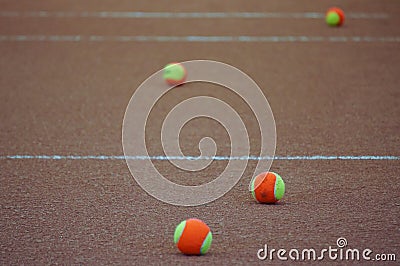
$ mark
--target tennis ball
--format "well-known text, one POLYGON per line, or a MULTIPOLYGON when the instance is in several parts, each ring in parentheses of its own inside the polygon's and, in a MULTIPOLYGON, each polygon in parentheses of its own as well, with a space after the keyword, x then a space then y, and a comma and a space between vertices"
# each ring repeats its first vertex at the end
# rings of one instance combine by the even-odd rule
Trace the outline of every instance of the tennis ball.
POLYGON ((326 18, 325 16, 326 23, 330 26, 341 26, 344 22, 345 17, 342 9, 335 7, 333 7, 329 9, 328 10, 326 13, 326 18))
POLYGON ((273 172, 265 172, 256 176, 251 182, 251 192, 254 198, 260 203, 274 203, 278 201, 283 197, 285 190, 285 184, 282 178, 277 174, 273 172))
POLYGON ((209 249, 211 245, 212 239, 212 234, 209 227, 201 220, 192 218, 187 220, 183 221, 176 227, 174 235, 174 242, 177 246, 179 250, 183 253, 187 255, 202 255, 206 253, 209 249))
POLYGON ((166 65, 163 70, 163 77, 167 84, 172 85, 179 85, 186 81, 186 77, 187 75, 186 70, 182 64, 178 63, 171 63, 167 65, 166 65))

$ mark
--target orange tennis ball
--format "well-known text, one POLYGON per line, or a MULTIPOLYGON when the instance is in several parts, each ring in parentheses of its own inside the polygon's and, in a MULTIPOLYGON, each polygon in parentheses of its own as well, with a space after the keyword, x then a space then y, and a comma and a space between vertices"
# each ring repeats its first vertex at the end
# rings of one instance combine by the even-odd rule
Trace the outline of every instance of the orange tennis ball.
POLYGON ((332 7, 331 9, 330 7, 326 13, 326 18, 325 16, 326 23, 330 26, 340 26, 344 23, 345 17, 344 13, 342 9, 336 7, 332 7))
POLYGON ((277 174, 273 172, 264 172, 255 177, 251 182, 251 191, 254 198, 260 203, 275 203, 280 200, 283 196, 285 192, 285 184, 282 178, 277 174))
POLYGON ((171 63, 167 65, 166 65, 163 70, 163 77, 167 84, 173 86, 179 85, 185 82, 186 81, 187 73, 185 68, 182 64, 178 63, 171 63))
POLYGON ((187 255, 202 255, 206 253, 209 249, 211 245, 212 239, 212 234, 209 227, 201 220, 192 218, 187 220, 183 221, 176 227, 174 235, 174 242, 177 246, 179 250, 183 253, 187 255))

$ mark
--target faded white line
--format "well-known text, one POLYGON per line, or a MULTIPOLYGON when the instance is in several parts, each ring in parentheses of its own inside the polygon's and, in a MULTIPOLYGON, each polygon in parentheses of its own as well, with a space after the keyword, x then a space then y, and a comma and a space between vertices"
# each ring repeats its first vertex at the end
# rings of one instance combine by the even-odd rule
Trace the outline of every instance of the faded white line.
POLYGON ((315 155, 293 156, 277 156, 271 157, 249 156, 237 156, 233 157, 229 156, 174 156, 134 156, 112 155, 1 155, 0 159, 5 160, 3 159, 22 160, 27 159, 50 160, 154 160, 158 161, 181 160, 214 160, 218 161, 241 160, 257 161, 264 160, 307 160, 378 160, 400 160, 400 156, 386 155, 381 156, 373 155, 361 155, 357 156, 347 155, 315 155))
MULTIPOLYGON (((0 17, 4 17, 17 18, 21 17, 44 18, 102 18, 135 19, 147 18, 170 19, 221 19, 228 18, 251 19, 267 19, 271 18, 284 19, 321 19, 325 17, 325 13, 317 12, 238 12, 114 12, 110 11, 90 12, 58 11, 37 11, 29 12, 7 11, 0 12, 0 17)), ((346 13, 346 17, 352 19, 385 19, 389 18, 389 15, 385 13, 350 13, 346 13)))
POLYGON ((400 42, 400 37, 396 36, 377 37, 367 36, 286 36, 198 36, 194 35, 190 36, 154 36, 128 35, 126 36, 98 35, 28 35, 0 35, 0 42, 215 42, 250 42, 275 43, 320 42, 354 42, 359 43, 361 42, 374 43, 378 42, 383 43, 396 43, 400 42))

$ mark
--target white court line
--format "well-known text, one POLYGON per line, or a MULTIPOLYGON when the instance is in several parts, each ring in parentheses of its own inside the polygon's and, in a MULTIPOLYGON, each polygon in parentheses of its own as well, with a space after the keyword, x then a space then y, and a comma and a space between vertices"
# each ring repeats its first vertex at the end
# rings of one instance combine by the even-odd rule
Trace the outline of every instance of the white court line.
POLYGON ((365 155, 357 156, 338 156, 334 155, 328 156, 321 155, 291 156, 278 156, 270 157, 248 156, 238 156, 234 157, 228 156, 215 156, 211 157, 207 156, 158 156, 134 156, 112 155, 1 155, 0 160, 10 159, 15 160, 35 159, 42 160, 126 160, 154 160, 159 161, 182 160, 214 160, 218 161, 241 160, 257 161, 264 160, 297 160, 295 161, 310 160, 400 160, 400 156, 393 156, 389 155, 385 156, 365 155))
POLYGON ((137 36, 129 35, 131 36, 91 35, 88 36, 84 35, 0 35, 0 42, 215 42, 252 42, 275 43, 280 43, 284 42, 289 43, 306 42, 339 42, 343 43, 348 42, 353 42, 358 43, 362 42, 373 43, 377 42, 384 43, 396 43, 400 42, 400 37, 395 37, 391 36, 385 37, 355 36, 330 36, 326 37, 322 36, 137 36))
MULTIPOLYGON (((294 13, 286 12, 288 13, 280 12, 111 12, 107 11, 95 12, 68 12, 61 11, 59 12, 43 11, 23 12, 13 11, 0 11, 0 17, 4 17, 17 18, 21 17, 44 18, 113 18, 136 19, 146 18, 173 19, 203 18, 206 19, 214 18, 221 19, 225 18, 256 19, 270 18, 287 19, 321 19, 325 17, 325 13, 313 12, 300 12, 294 13)), ((384 13, 347 13, 345 17, 353 19, 385 19, 389 18, 389 15, 384 13)))

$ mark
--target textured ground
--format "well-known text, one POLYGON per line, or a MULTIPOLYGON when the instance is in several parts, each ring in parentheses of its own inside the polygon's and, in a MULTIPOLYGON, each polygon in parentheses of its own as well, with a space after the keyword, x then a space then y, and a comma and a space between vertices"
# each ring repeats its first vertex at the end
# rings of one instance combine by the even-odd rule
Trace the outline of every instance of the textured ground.
MULTIPOLYGON (((395 160, 371 161, 275 161, 271 169, 280 173, 286 182, 287 190, 284 200, 279 205, 267 206, 254 203, 247 190, 253 162, 235 188, 217 201, 200 207, 177 207, 161 203, 144 192, 132 178, 124 160, 33 160, 0 159, 0 264, 195 264, 265 264, 271 261, 257 261, 257 250, 267 244, 274 248, 325 248, 336 245, 337 237, 345 237, 353 248, 369 248, 376 252, 400 254, 400 162, 395 160), (194 216, 205 221, 213 230, 214 242, 208 255, 200 257, 187 257, 180 254, 172 242, 174 228, 180 221, 194 216)), ((269 101, 276 120, 278 155, 400 155, 400 52, 400 43, 370 42, 249 43, 129 42, 12 42, 0 42, 0 97, 0 155, 28 154, 91 155, 122 155, 121 128, 125 109, 134 90, 151 74, 169 62, 197 59, 210 59, 231 64, 246 72, 259 84, 269 101)), ((0 35, 165 35, 340 36, 400 37, 400 3, 396 1, 305 1, 219 1, 176 1, 173 7, 168 2, 126 1, 25 1, 0 1, 1 11, 136 11, 175 12, 324 12, 331 4, 340 5, 348 12, 385 13, 391 15, 387 20, 349 19, 343 28, 329 29, 320 19, 133 19, 0 17, 0 35)), ((212 132, 206 130, 215 124, 209 121, 194 121, 182 133, 182 145, 190 150, 200 137, 210 135, 223 143, 228 139, 223 128, 216 126, 212 132)), ((168 176, 182 182, 197 178, 208 179, 223 170, 224 162, 216 162, 204 172, 188 175, 161 161, 156 165, 168 176)), ((203 92, 226 99, 239 109, 246 121, 254 119, 238 99, 227 97, 224 92, 203 84, 203 92)), ((183 92, 165 96, 165 108, 178 99, 197 94, 195 84, 189 84, 183 92)), ((149 148, 155 155, 161 151, 156 126, 162 119, 161 110, 159 115, 154 114, 154 129, 147 138, 154 139, 149 148)), ((257 136, 257 127, 249 125, 250 136, 257 136)), ((221 145, 219 154, 227 154, 226 146, 221 145)), ((260 144, 252 138, 252 149, 260 144)))

